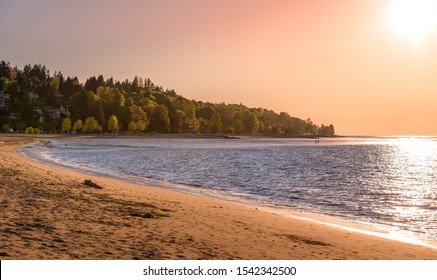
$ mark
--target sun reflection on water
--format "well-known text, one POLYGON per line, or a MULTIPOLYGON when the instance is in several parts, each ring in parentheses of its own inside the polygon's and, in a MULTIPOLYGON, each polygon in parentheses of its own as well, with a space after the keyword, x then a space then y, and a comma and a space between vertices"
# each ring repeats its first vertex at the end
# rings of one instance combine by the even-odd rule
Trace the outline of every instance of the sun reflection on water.
POLYGON ((431 148, 435 147, 435 143, 433 143, 434 141, 426 139, 416 138, 417 137, 412 137, 410 138, 404 138, 400 139, 397 143, 397 145, 401 150, 401 151, 406 153, 409 155, 410 159, 415 160, 421 159, 430 155, 430 153, 434 150, 431 148))
MULTIPOLYGON (((436 188, 435 184, 436 178, 436 168, 435 155, 437 152, 437 142, 432 139, 412 137, 410 138, 402 138, 394 143, 394 153, 392 159, 392 166, 388 167, 393 174, 393 186, 397 196, 395 202, 384 211, 391 215, 399 222, 399 228, 405 230, 411 230, 404 221, 414 221, 416 225, 424 225, 421 229, 416 227, 415 232, 419 232, 426 233, 427 227, 430 223, 430 219, 435 219, 436 215, 429 212, 436 212, 431 209, 437 209, 436 192, 436 188)), ((404 231, 393 231, 389 233, 397 238, 395 239, 403 238, 408 239, 411 237, 404 231)))

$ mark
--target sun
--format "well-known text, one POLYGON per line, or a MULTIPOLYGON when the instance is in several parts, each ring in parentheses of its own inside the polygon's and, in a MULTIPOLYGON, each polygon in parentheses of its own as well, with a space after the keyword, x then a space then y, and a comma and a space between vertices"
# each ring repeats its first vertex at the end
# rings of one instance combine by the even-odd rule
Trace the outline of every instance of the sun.
POLYGON ((437 23, 437 0, 392 0, 389 7, 388 16, 388 25, 392 28, 400 35, 414 42, 420 41, 427 37, 436 27, 437 23))

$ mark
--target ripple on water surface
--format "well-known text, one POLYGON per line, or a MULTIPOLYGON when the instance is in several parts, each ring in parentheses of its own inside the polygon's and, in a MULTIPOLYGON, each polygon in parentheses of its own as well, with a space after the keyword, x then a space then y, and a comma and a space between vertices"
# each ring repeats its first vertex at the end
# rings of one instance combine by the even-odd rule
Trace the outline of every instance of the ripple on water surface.
POLYGON ((245 140, 203 139, 172 140, 144 139, 105 139, 53 140, 48 143, 36 145, 33 149, 21 149, 31 157, 84 170, 122 177, 140 182, 176 185, 215 192, 225 195, 249 199, 278 206, 332 215, 350 220, 377 225, 391 231, 431 240, 437 240, 437 144, 436 138, 378 138, 346 139, 324 139, 318 144, 306 139, 267 139, 245 140))

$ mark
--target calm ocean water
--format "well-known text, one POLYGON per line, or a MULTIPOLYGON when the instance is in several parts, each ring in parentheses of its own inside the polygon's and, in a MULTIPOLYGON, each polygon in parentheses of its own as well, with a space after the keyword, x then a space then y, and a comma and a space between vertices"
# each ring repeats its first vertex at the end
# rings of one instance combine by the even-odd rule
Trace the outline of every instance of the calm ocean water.
POLYGON ((29 157, 86 171, 115 176, 142 183, 189 189, 195 192, 205 191, 239 199, 246 199, 259 203, 305 211, 326 214, 361 223, 373 225, 386 230, 424 241, 437 241, 437 138, 344 138, 338 139, 322 139, 318 145, 311 139, 259 139, 253 140, 185 139, 164 140, 150 139, 105 139, 53 140, 48 144, 37 144, 30 148, 20 149, 29 157))

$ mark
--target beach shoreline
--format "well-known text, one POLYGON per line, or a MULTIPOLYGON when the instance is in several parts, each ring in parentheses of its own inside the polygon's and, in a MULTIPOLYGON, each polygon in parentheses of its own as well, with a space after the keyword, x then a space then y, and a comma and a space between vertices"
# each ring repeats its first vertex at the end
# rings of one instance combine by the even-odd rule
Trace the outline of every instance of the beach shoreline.
POLYGON ((345 228, 324 224, 304 217, 305 213, 299 218, 292 212, 282 214, 218 199, 185 193, 167 189, 140 185, 113 178, 81 173, 77 171, 28 159, 17 152, 16 147, 41 139, 55 139, 63 136, 42 136, 35 137, 11 135, 0 137, 0 165, 3 184, 1 188, 2 201, 0 253, 2 259, 437 259, 437 249, 401 242, 345 228), (84 180, 91 180, 103 188, 93 188, 82 184, 84 180))

